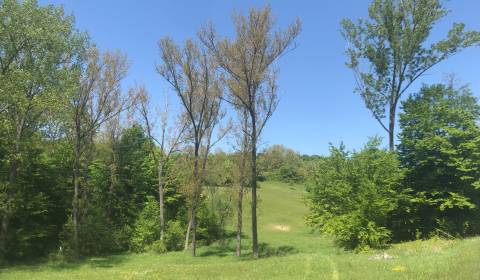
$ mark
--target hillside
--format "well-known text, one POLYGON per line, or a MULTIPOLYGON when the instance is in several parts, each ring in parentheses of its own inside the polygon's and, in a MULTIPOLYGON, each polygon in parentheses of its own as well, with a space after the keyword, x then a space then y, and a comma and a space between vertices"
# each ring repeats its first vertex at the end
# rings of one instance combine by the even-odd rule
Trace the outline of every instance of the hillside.
MULTIPOLYGON (((262 258, 254 261, 247 255, 239 259, 234 256, 234 241, 200 248, 198 257, 194 258, 185 252, 169 253, 165 255, 147 254, 130 254, 102 257, 90 258, 80 263, 63 266, 44 264, 12 267, 0 270, 0 279, 165 279, 480 279, 478 264, 480 260, 480 237, 459 241, 433 240, 412 242, 395 245, 385 252, 394 259, 375 259, 374 256, 383 252, 369 252, 358 254, 343 251, 334 246, 330 239, 311 232, 305 225, 304 216, 307 210, 302 202, 303 187, 271 182, 265 182, 260 185, 259 221, 260 225, 259 234, 262 250, 262 258)), ((246 202, 245 225, 249 224, 248 216, 249 210, 246 202)), ((248 239, 245 243, 245 252, 249 251, 248 239)))

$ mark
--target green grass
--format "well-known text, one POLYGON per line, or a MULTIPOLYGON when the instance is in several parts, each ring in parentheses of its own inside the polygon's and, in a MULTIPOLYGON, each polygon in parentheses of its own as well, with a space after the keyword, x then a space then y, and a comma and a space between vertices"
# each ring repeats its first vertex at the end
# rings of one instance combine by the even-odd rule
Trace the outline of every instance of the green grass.
MULTIPOLYGON (((395 257, 391 260, 374 260, 370 257, 379 252, 371 252, 356 254, 338 249, 329 238, 313 233, 305 226, 304 219, 307 210, 301 201, 304 188, 300 186, 292 186, 280 183, 266 182, 261 184, 259 210, 259 238, 262 244, 262 259, 252 260, 250 256, 249 239, 244 241, 246 257, 238 258, 234 256, 235 245, 233 239, 222 245, 218 244, 200 248, 198 257, 192 258, 189 253, 177 252, 163 255, 151 254, 128 254, 105 257, 90 258, 77 264, 63 265, 42 264, 26 266, 16 266, 0 270, 0 279, 180 279, 405 279, 480 279, 480 238, 453 241, 439 240, 418 241, 394 245, 385 252, 395 257)), ((249 230, 249 204, 246 202, 245 235, 249 230)))

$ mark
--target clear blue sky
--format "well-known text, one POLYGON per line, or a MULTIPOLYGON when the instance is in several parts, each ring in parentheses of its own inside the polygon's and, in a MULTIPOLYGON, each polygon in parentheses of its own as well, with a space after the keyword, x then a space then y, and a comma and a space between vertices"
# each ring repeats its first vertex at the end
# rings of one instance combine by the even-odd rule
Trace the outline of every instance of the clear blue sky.
MULTIPOLYGON (((303 29, 297 41, 298 48, 280 59, 279 93, 281 100, 277 110, 268 124, 263 136, 263 145, 282 144, 305 154, 327 154, 329 141, 336 145, 343 141, 349 148, 358 149, 366 142, 369 136, 386 135, 364 106, 360 97, 353 92, 354 80, 351 71, 345 67, 345 43, 340 34, 340 22, 342 18, 355 19, 366 16, 370 0, 279 1, 243 0, 232 1, 212 0, 197 1, 167 0, 163 1, 69 0, 40 0, 40 4, 62 4, 67 12, 75 15, 78 29, 89 32, 93 40, 102 50, 117 49, 127 53, 132 63, 125 87, 138 83, 145 85, 158 103, 164 93, 171 94, 170 101, 175 99, 169 87, 155 71, 155 63, 159 61, 157 42, 162 36, 169 36, 179 43, 190 37, 195 37, 198 28, 210 20, 214 22, 219 32, 225 35, 232 35, 233 31, 231 20, 232 11, 245 12, 251 7, 260 7, 270 2, 278 27, 284 27, 298 16, 302 20, 303 29)), ((463 83, 470 85, 477 97, 480 92, 480 47, 464 51, 433 69, 410 90, 415 91, 422 82, 428 83, 443 82, 445 74, 456 73, 463 83)), ((480 30, 480 1, 476 0, 446 1, 446 6, 451 12, 433 29, 432 38, 436 40, 444 37, 453 22, 464 22, 468 29, 480 30)), ((225 148, 229 145, 224 143, 221 147, 225 148)))

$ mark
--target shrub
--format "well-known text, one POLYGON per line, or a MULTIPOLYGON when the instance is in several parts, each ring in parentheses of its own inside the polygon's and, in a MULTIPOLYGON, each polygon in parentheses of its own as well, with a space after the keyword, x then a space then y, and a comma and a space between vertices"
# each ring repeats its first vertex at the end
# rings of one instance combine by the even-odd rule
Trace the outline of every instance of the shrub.
POLYGON ((213 241, 221 239, 223 235, 223 229, 219 220, 216 214, 212 211, 211 207, 208 207, 206 203, 203 203, 198 212, 198 220, 199 222, 197 230, 197 237, 199 245, 208 244, 212 243, 213 241))
POLYGON ((185 228, 181 222, 177 220, 171 220, 166 223, 166 228, 163 240, 160 240, 160 228, 158 212, 159 214, 159 205, 155 198, 150 196, 145 204, 144 208, 140 214, 135 225, 131 242, 131 250, 137 252, 153 251, 157 253, 164 253, 168 251, 175 251, 183 249, 183 243, 185 236, 185 228))
POLYGON ((380 247, 386 244, 391 238, 391 232, 387 225, 389 215, 397 206, 399 183, 403 177, 403 171, 399 166, 399 162, 396 155, 385 150, 379 149, 380 140, 374 137, 365 147, 362 151, 350 153, 346 152, 344 147, 337 148, 331 147, 331 155, 320 161, 311 184, 307 189, 306 202, 310 209, 307 219, 309 225, 323 232, 334 236, 339 245, 347 249, 361 250, 370 247, 380 247))
POLYGON ((167 222, 166 229, 164 237, 164 241, 165 247, 168 251, 175 251, 182 250, 183 248, 183 244, 185 237, 185 228, 180 221, 173 221, 173 220, 167 222))
POLYGON ((151 244, 146 247, 148 251, 151 251, 159 254, 163 254, 167 252, 167 247, 164 240, 156 240, 151 244))
POLYGON ((143 209, 138 218, 135 224, 133 231, 133 235, 130 244, 130 250, 137 252, 145 252, 152 243, 160 238, 159 211, 159 206, 157 202, 153 196, 148 196, 143 209))
POLYGON ((65 260, 74 259, 79 256, 95 255, 121 251, 120 245, 117 238, 121 238, 122 233, 116 230, 106 217, 104 209, 92 206, 91 205, 88 212, 80 218, 80 225, 78 229, 78 252, 76 253, 74 249, 73 236, 73 225, 71 217, 64 226, 63 232, 61 234, 61 243, 60 248, 56 254, 62 254, 65 260))

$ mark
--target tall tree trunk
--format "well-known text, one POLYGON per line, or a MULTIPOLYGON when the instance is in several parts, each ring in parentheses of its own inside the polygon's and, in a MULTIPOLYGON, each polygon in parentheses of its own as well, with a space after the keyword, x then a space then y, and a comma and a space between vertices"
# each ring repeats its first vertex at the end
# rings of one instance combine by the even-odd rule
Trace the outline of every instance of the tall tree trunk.
POLYGON ((191 211, 190 213, 189 222, 187 228, 185 240, 184 249, 185 251, 188 250, 189 246, 189 239, 192 226, 192 220, 191 211))
POLYGON ((240 175, 238 195, 237 208, 237 225, 236 232, 237 230, 236 242, 237 240, 236 249, 236 254, 238 257, 241 256, 242 226, 243 226, 243 201, 244 189, 246 181, 247 156, 248 144, 248 136, 247 132, 248 126, 248 112, 243 111, 243 135, 241 151, 240 175))
POLYGON ((237 206, 237 224, 236 229, 237 233, 236 238, 236 254, 237 256, 241 256, 241 247, 242 231, 243 211, 243 194, 244 190, 243 183, 242 181, 239 185, 238 197, 237 206))
POLYGON ((256 211, 257 205, 257 197, 256 193, 257 185, 257 165, 256 161, 257 157, 257 136, 256 119, 255 112, 251 112, 251 117, 252 122, 251 141, 251 175, 252 200, 251 208, 252 216, 251 218, 252 228, 252 251, 254 259, 259 257, 258 247, 257 224, 257 215, 256 211))
POLYGON ((73 169, 74 183, 74 195, 72 203, 72 210, 73 238, 74 252, 77 257, 79 248, 78 243, 79 236, 78 232, 79 224, 79 205, 80 183, 80 162, 81 150, 80 137, 77 135, 75 150, 75 157, 73 169))
MULTIPOLYGON (((193 176, 194 180, 194 188, 191 219, 192 233, 192 256, 196 256, 196 240, 197 218, 197 208, 199 201, 201 179, 200 181, 199 163, 200 141, 198 141, 195 145, 194 157, 195 157, 193 176)), ((194 138, 198 139, 198 135, 194 138)))
MULTIPOLYGON (((190 217, 190 221, 188 227, 185 245, 185 249, 188 249, 188 239, 189 239, 188 235, 191 234, 192 238, 192 255, 195 256, 196 252, 196 231, 197 223, 196 214, 197 208, 201 182, 199 178, 199 153, 200 145, 198 140, 194 148, 194 157, 193 180, 193 192, 191 210, 190 217)), ((194 139, 198 139, 197 135, 194 139)))
POLYGON ((164 212, 164 190, 163 169, 163 160, 161 157, 158 167, 158 190, 159 194, 160 222, 160 239, 163 240, 164 238, 165 227, 164 212))
POLYGON ((112 136, 111 140, 112 142, 112 162, 110 168, 111 173, 110 176, 110 180, 109 193, 110 201, 106 202, 108 203, 108 211, 107 215, 110 222, 113 222, 114 210, 115 192, 117 188, 118 184, 118 157, 116 141, 115 137, 112 136))
POLYGON ((196 257, 196 230, 197 224, 196 205, 195 208, 192 208, 192 217, 191 221, 192 227, 192 256, 196 257))
POLYGON ((396 102, 390 106, 389 119, 389 129, 388 133, 389 139, 389 150, 393 152, 395 149, 394 139, 395 137, 394 130, 395 132, 395 126, 396 102))

